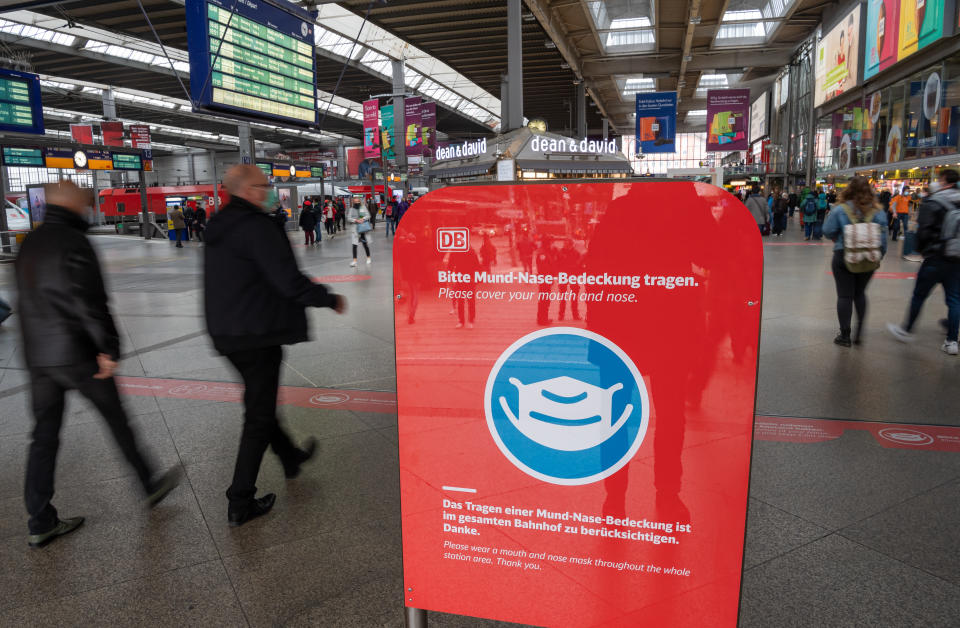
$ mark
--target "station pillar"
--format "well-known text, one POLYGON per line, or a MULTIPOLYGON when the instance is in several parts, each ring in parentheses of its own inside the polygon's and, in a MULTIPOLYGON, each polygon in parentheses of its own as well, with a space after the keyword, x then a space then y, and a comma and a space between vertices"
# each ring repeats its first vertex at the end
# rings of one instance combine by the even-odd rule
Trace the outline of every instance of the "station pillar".
POLYGON ((522 31, 523 27, 521 11, 522 7, 522 0, 508 0, 508 55, 507 68, 508 72, 507 95, 507 103, 508 115, 506 120, 502 120, 502 128, 504 132, 523 127, 523 92, 522 31))

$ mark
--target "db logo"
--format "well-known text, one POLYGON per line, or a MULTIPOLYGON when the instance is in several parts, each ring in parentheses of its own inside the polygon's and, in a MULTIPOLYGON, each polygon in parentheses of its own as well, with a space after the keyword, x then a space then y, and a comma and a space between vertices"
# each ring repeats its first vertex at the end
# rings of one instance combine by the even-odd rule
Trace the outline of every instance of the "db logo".
POLYGON ((469 232, 468 228, 437 228, 437 249, 441 252, 465 252, 470 249, 469 232))

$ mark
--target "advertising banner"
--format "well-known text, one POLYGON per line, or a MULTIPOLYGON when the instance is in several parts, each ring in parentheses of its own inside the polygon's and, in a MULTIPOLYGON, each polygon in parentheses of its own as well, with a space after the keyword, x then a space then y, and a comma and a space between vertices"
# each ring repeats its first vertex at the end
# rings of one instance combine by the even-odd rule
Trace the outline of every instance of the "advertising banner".
POLYGON ((754 142, 767 135, 767 120, 768 98, 768 92, 764 92, 751 106, 750 121, 750 141, 754 142))
POLYGON ((92 125, 71 124, 70 127, 71 135, 74 141, 81 144, 89 145, 93 145, 93 134, 92 125))
POLYGON ((384 158, 390 160, 395 160, 397 156, 395 139, 394 118, 394 105, 387 105, 380 108, 381 151, 384 158))
POLYGON ((945 0, 900 0, 899 25, 898 60, 904 59, 942 37, 944 33, 944 8, 945 0))
POLYGON ((707 136, 706 152, 746 150, 749 146, 748 133, 749 129, 750 95, 750 89, 734 89, 730 90, 707 90, 707 136))
POLYGON ((864 70, 864 79, 869 78, 894 64, 898 59, 898 44, 900 0, 868 0, 866 11, 866 32, 864 70))
POLYGON ((422 99, 419 97, 411 97, 404 100, 404 115, 405 135, 404 144, 406 154, 420 156, 422 153, 422 136, 421 132, 422 116, 421 112, 422 104, 422 99))
POLYGON ((421 107, 421 131, 423 156, 426 158, 432 158, 437 146, 437 124, 436 103, 431 102, 429 103, 423 103, 421 107))
POLYGON ((677 92, 657 92, 657 93, 636 94, 636 143, 639 153, 676 153, 676 148, 677 92))
POLYGON ((363 122, 364 158, 380 158, 380 153, 379 112, 379 102, 377 98, 363 102, 363 122))
POLYGON ((701 183, 606 182, 452 187, 431 192, 415 204, 397 230, 394 252, 400 472, 405 605, 411 607, 541 626, 736 626, 745 529, 761 303, 763 254, 760 233, 746 208, 724 190, 701 183), (684 246, 661 236, 674 230, 683 224, 684 246), (640 233, 623 227, 639 217, 645 226, 640 233))
POLYGON ((858 84, 860 16, 861 7, 858 5, 821 39, 817 47, 815 63, 815 106, 844 93, 858 84))
POLYGON ((347 170, 348 176, 352 178, 357 178, 359 174, 360 163, 364 160, 364 148, 359 148, 347 147, 345 150, 346 154, 347 170))
POLYGON ((100 123, 104 146, 123 146, 124 126, 122 122, 110 121, 105 121, 100 123))

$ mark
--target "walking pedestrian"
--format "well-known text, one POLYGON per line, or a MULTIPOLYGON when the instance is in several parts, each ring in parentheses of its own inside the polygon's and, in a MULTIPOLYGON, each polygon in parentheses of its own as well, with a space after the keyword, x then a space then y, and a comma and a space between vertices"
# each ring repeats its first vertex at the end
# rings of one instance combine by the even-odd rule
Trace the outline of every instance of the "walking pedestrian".
POLYGON ((305 238, 304 245, 307 246, 314 244, 315 240, 316 216, 309 205, 302 209, 298 224, 303 229, 305 238))
POLYGON ((919 209, 917 235, 917 246, 923 257, 923 262, 918 272, 912 297, 906 320, 902 326, 888 322, 888 330, 901 342, 910 342, 914 340, 913 329, 925 301, 937 284, 943 285, 948 313, 946 339, 941 348, 948 355, 958 355, 958 330, 960 326, 960 190, 958 186, 960 175, 956 170, 946 169, 939 172, 938 181, 931 185, 933 193, 922 202, 919 209))
POLYGON ((823 230, 825 235, 835 242, 832 266, 837 295, 837 310, 840 332, 834 340, 835 344, 846 347, 861 343, 867 305, 865 290, 887 249, 886 230, 886 218, 876 199, 873 189, 868 180, 862 177, 854 177, 843 191, 843 203, 830 213, 823 230), (851 322, 854 307, 857 314, 857 326, 851 337, 851 322))
POLYGON ((788 200, 789 206, 789 218, 793 218, 795 212, 799 207, 799 198, 796 192, 795 188, 791 187, 788 200))
POLYGON ((891 200, 891 205, 893 206, 895 214, 892 224, 893 240, 896 241, 901 233, 905 234, 908 230, 910 213, 912 200, 910 189, 906 187, 900 193, 895 195, 891 200))
POLYGON ((396 201, 392 198, 388 201, 384 211, 384 219, 386 224, 385 233, 385 237, 389 237, 392 233, 395 235, 396 222, 394 218, 396 213, 396 201))
POLYGON ((242 377, 244 385, 244 424, 231 485, 226 492, 228 500, 228 525, 238 526, 267 513, 273 507, 276 497, 273 493, 256 498, 256 482, 264 453, 269 446, 280 459, 287 479, 297 478, 303 464, 314 456, 317 442, 311 438, 303 448, 296 447, 279 422, 276 409, 284 345, 308 341, 307 307, 328 307, 341 314, 347 309, 345 300, 300 272, 288 238, 270 225, 272 220, 263 210, 269 184, 263 172, 252 164, 233 166, 225 175, 224 184, 231 196, 230 202, 209 221, 204 256, 204 290, 206 323, 215 349, 229 360, 242 377))
POLYGON ((808 192, 801 203, 802 215, 802 220, 804 227, 804 232, 805 240, 809 241, 813 235, 816 222, 817 222, 817 200, 814 194, 808 192))
POLYGON ((84 216, 93 199, 71 181, 65 181, 44 185, 46 208, 44 223, 24 239, 16 263, 16 276, 19 293, 19 316, 23 338, 23 357, 29 374, 33 414, 35 423, 28 456, 24 495, 29 519, 29 546, 40 547, 75 530, 84 522, 83 517, 60 519, 53 504, 54 480, 66 391, 77 390, 93 404, 104 418, 115 441, 136 473, 150 507, 160 502, 179 482, 180 473, 175 467, 155 480, 152 465, 142 451, 121 402, 114 377, 120 355, 120 339, 111 314, 97 256, 85 234, 89 226, 84 216))
POLYGON ((183 248, 181 242, 186 230, 186 225, 184 215, 179 206, 175 206, 170 215, 170 218, 172 222, 172 226, 175 231, 176 243, 176 248, 183 248))
POLYGON ((773 214, 773 235, 781 238, 786 227, 788 207, 789 203, 789 195, 786 193, 782 193, 779 198, 774 201, 773 214))
POLYGON ((747 198, 745 204, 758 225, 761 234, 769 233, 769 216, 767 203, 761 195, 759 186, 754 185, 751 190, 750 194, 747 198))
POLYGON ((198 206, 195 213, 193 227, 198 241, 203 242, 203 232, 206 226, 207 220, 207 216, 205 208, 202 206, 198 206))
POLYGON ((355 268, 357 265, 358 244, 362 243, 366 254, 366 264, 369 265, 372 263, 369 244, 365 235, 373 228, 370 222, 370 215, 368 209, 364 207, 359 197, 354 197, 351 208, 348 213, 347 219, 353 227, 352 236, 352 249, 353 259, 350 266, 355 268))
POLYGON ((334 227, 335 214, 334 205, 332 201, 328 199, 324 205, 323 216, 325 228, 327 233, 331 238, 335 237, 335 225, 334 227))

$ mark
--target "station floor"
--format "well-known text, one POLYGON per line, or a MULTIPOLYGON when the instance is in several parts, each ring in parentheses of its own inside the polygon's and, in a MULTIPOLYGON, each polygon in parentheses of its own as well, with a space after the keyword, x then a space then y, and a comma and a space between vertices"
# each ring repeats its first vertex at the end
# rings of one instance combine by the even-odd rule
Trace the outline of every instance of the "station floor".
MULTIPOLYGON (((224 490, 230 479, 241 423, 236 373, 210 347, 204 329, 200 283, 201 248, 193 242, 180 251, 169 244, 115 236, 96 236, 125 350, 120 383, 135 425, 160 466, 182 465, 186 481, 158 509, 145 513, 132 475, 97 416, 80 399, 71 399, 61 441, 56 503, 63 516, 85 515, 88 521, 78 532, 41 550, 28 550, 21 486, 31 421, 14 314, 0 329, 0 626, 106 625, 145 626, 403 626, 393 339, 391 245, 380 225, 373 235, 373 266, 349 269, 349 239, 343 236, 297 253, 306 271, 316 277, 370 276, 335 286, 351 301, 348 316, 312 311, 314 341, 286 349, 282 414, 296 439, 320 438, 320 456, 296 482, 284 482, 277 460, 267 454, 258 487, 279 494, 274 512, 239 529, 227 528, 224 490)), ((918 266, 891 253, 869 288, 870 312, 864 346, 836 348, 835 294, 829 270, 830 246, 804 243, 793 221, 784 239, 765 239, 765 282, 758 402, 740 619, 741 626, 957 626, 960 603, 960 358, 943 355, 937 319, 946 311, 939 290, 927 303, 915 345, 901 346, 883 331, 884 322, 901 320, 918 266)), ((483 626, 495 623, 433 613, 432 626, 483 626)), ((0 296, 15 298, 11 265, 0 267, 0 296)))

